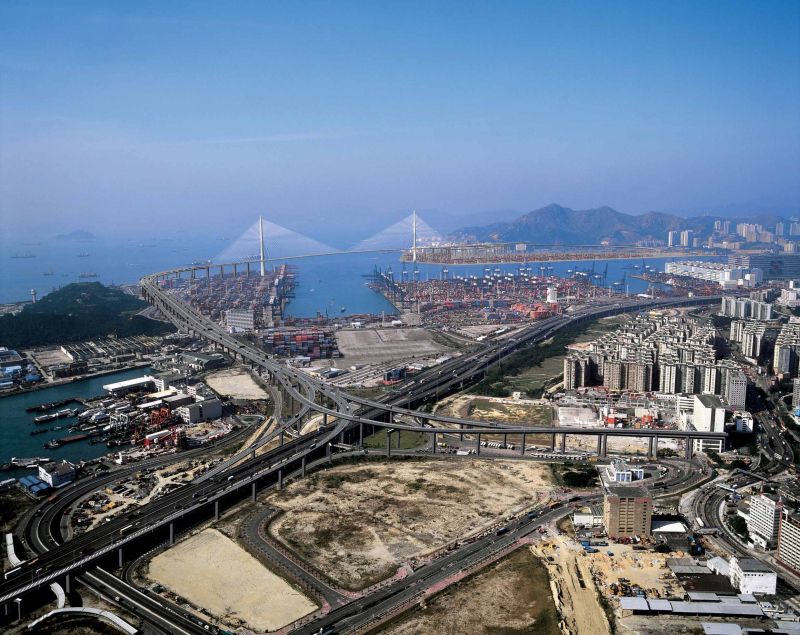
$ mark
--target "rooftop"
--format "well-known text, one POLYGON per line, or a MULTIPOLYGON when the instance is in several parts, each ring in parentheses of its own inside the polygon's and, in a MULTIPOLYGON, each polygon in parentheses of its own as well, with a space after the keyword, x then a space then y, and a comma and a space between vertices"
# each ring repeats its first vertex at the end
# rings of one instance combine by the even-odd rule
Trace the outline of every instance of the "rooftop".
POLYGON ((615 496, 621 498, 650 498, 650 497, 646 489, 642 487, 619 486, 609 487, 608 496, 615 496))

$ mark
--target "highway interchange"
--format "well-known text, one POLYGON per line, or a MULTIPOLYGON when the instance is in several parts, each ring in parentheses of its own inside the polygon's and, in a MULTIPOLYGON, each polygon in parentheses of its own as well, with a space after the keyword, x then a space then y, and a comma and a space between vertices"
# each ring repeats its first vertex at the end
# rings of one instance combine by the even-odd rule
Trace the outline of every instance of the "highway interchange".
MULTIPOLYGON (((401 393, 389 394, 379 401, 352 396, 272 359, 263 352, 230 335, 164 291, 159 283, 164 273, 142 279, 143 295, 180 327, 208 340, 260 373, 275 386, 288 416, 276 415, 282 425, 273 434, 299 430, 301 420, 316 413, 326 424, 313 433, 293 437, 275 449, 256 456, 253 447, 245 448, 197 480, 142 507, 133 515, 126 515, 65 541, 62 531, 64 512, 80 497, 128 474, 159 462, 187 458, 188 453, 169 459, 156 459, 80 482, 61 495, 54 504, 31 516, 25 528, 25 543, 39 556, 23 564, 14 575, 0 584, 0 601, 6 604, 28 592, 81 575, 84 583, 118 598, 158 632, 207 632, 205 623, 173 606, 96 567, 98 561, 117 561, 122 566, 134 560, 133 556, 156 545, 173 542, 177 535, 266 487, 281 486, 285 478, 300 477, 320 462, 329 461, 333 443, 363 438, 364 431, 381 427, 397 430, 452 433, 454 424, 478 434, 502 431, 513 435, 537 430, 440 416, 414 409, 482 376, 488 367, 520 349, 544 340, 573 323, 635 310, 719 301, 713 298, 672 301, 621 299, 578 309, 570 316, 548 318, 525 328, 509 339, 494 341, 421 374, 401 393)), ((508 530, 503 536, 488 536, 411 575, 411 586, 402 590, 389 585, 376 594, 335 608, 311 629, 336 624, 336 628, 352 626, 356 615, 372 614, 408 601, 419 591, 412 586, 437 579, 452 564, 467 568, 490 553, 525 535, 550 518, 570 511, 561 507, 508 530)), ((668 484, 670 491, 692 476, 687 472, 683 480, 668 484)), ((255 446, 268 442, 261 438, 255 446)))

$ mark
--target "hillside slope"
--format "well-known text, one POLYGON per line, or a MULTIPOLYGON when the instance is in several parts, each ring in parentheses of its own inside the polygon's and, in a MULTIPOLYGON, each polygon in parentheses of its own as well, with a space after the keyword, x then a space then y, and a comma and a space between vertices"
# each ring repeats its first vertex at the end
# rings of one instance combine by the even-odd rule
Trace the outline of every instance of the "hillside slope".
POLYGON ((118 289, 107 287, 97 282, 71 284, 49 294, 34 304, 29 304, 17 315, 7 315, 0 317, 0 345, 19 348, 71 342, 114 335, 121 337, 136 335, 151 335, 167 333, 173 330, 170 325, 152 320, 136 314, 147 306, 145 302, 118 289))

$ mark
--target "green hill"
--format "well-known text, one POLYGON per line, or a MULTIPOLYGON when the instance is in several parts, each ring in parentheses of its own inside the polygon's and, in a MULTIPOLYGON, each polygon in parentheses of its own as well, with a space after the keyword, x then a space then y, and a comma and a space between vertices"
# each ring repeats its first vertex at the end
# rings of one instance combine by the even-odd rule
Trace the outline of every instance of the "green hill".
POLYGON ((136 314, 147 306, 145 302, 116 288, 106 287, 97 282, 71 284, 49 294, 34 304, 27 305, 19 314, 0 317, 0 345, 18 348, 64 343, 105 337, 111 335, 122 337, 137 335, 156 335, 174 331, 171 325, 146 318, 136 314))

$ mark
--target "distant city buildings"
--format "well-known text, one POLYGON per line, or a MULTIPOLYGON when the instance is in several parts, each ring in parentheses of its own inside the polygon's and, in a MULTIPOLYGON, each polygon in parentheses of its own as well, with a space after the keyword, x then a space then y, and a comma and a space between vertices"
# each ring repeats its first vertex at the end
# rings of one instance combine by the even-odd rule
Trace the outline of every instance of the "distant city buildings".
POLYGON ((252 332, 256 327, 255 311, 251 309, 229 309, 225 311, 225 318, 226 326, 231 333, 246 332, 252 332))
POLYGON ((764 280, 787 279, 800 279, 800 254, 790 253, 781 254, 766 254, 734 255, 728 256, 728 267, 751 270, 758 269, 763 272, 764 280))

